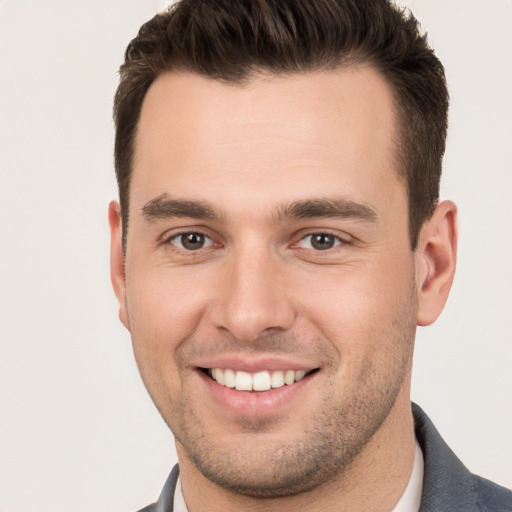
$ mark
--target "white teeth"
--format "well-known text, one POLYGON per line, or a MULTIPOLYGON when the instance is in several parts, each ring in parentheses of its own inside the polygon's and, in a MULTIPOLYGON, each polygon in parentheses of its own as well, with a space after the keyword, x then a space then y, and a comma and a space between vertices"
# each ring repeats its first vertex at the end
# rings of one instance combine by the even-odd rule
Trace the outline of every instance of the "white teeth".
POLYGON ((272 373, 271 382, 271 387, 273 388, 277 388, 281 387, 285 385, 283 372, 281 371, 276 371, 272 373))
POLYGON ((295 381, 298 381, 305 377, 306 373, 304 370, 298 370, 295 375, 295 381))
POLYGON ((262 371, 252 374, 242 371, 236 371, 229 369, 214 368, 210 370, 210 375, 221 385, 230 388, 235 388, 240 391, 266 391, 272 388, 278 388, 285 385, 290 385, 304 378, 306 374, 306 370, 268 371, 262 371))
POLYGON ((295 381, 295 373, 293 370, 289 370, 285 373, 284 378, 284 380, 285 384, 290 385, 294 383, 295 381))
POLYGON ((221 369, 213 369, 212 372, 213 373, 213 377, 219 384, 224 385, 225 385, 224 374, 221 369))
POLYGON ((270 375, 268 371, 263 371, 257 373, 253 375, 252 380, 252 389, 255 391, 265 391, 271 389, 271 379, 270 375))
POLYGON ((236 372, 235 384, 235 388, 240 391, 250 391, 253 389, 252 384, 252 379, 251 374, 241 371, 236 372))
MULTIPOLYGON (((224 372, 224 385, 229 388, 235 388, 235 384, 236 380, 235 377, 235 373, 233 370, 227 369, 224 372)), ((222 373, 222 369, 218 369, 218 371, 222 373)), ((215 380, 220 384, 220 383, 216 378, 215 380)))

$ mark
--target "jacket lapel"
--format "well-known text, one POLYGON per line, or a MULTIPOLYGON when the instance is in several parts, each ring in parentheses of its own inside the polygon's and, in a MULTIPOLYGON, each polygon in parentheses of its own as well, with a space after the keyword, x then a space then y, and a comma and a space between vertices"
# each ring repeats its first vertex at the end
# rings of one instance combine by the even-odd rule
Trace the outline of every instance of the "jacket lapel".
POLYGON ((474 480, 472 475, 443 440, 431 421, 418 405, 412 403, 416 437, 422 449, 424 458, 424 480, 420 512, 438 512, 442 511, 457 512, 469 512, 478 511, 477 500, 477 495, 474 488, 474 480))

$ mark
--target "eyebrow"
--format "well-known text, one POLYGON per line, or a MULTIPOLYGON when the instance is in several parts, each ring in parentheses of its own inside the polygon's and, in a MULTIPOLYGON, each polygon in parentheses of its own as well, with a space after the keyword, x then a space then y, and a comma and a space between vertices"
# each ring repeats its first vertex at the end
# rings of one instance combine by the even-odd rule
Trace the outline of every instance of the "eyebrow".
POLYGON ((321 218, 341 218, 369 222, 376 222, 378 217, 374 209, 363 203, 356 202, 343 198, 321 198, 308 200, 297 201, 283 207, 279 208, 274 217, 274 221, 278 223, 284 220, 291 220, 321 218))
MULTIPOLYGON (((272 218, 273 223, 279 224, 284 221, 319 218, 341 218, 369 222, 376 222, 377 216, 375 210, 368 205, 343 198, 320 198, 297 201, 278 207, 272 218)), ((143 217, 149 222, 176 217, 210 220, 220 220, 225 216, 206 202, 172 198, 164 193, 146 203, 141 209, 143 217)))
POLYGON ((186 200, 170 198, 165 192, 159 196, 145 203, 141 209, 143 217, 149 222, 157 220, 172 218, 176 217, 200 219, 215 220, 222 216, 216 210, 206 203, 201 201, 186 200))

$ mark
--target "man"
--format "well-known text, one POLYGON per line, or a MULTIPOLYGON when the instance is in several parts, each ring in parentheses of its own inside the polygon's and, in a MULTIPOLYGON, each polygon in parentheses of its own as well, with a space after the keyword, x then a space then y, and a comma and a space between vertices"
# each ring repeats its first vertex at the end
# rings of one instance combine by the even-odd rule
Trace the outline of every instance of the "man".
POLYGON ((470 474, 444 443, 424 412, 409 402, 415 326, 432 324, 444 307, 454 275, 457 237, 456 208, 450 201, 439 202, 439 183, 446 136, 448 97, 442 66, 418 31, 417 22, 386 1, 307 0, 183 0, 142 27, 127 49, 115 102, 116 138, 115 156, 121 203, 110 204, 112 281, 120 304, 120 319, 131 333, 137 364, 150 395, 175 436, 179 465, 170 475, 158 503, 144 510, 167 511, 268 510, 433 511, 512 510, 512 492, 470 474))

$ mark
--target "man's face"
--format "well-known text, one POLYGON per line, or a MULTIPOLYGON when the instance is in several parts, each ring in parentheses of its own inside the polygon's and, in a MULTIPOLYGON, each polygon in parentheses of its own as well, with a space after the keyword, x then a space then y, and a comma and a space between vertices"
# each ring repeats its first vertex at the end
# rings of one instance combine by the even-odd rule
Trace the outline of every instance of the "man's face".
POLYGON ((290 77, 259 77, 243 88, 184 73, 167 74, 157 79, 145 97, 136 142, 126 253, 126 289, 121 301, 121 318, 131 332, 136 359, 147 389, 175 435, 181 464, 191 464, 221 486, 254 496, 276 496, 305 490, 332 479, 351 466, 384 428, 392 428, 394 410, 408 405, 408 390, 416 317, 415 262, 408 236, 406 191, 398 176, 394 153, 395 120, 390 89, 378 73, 364 66, 290 77))

